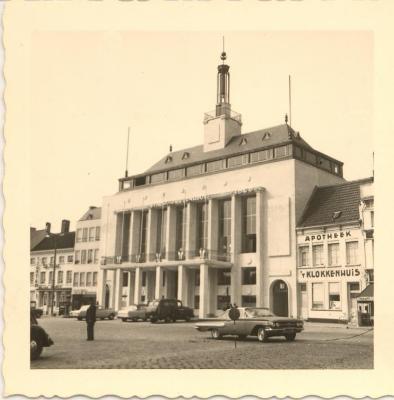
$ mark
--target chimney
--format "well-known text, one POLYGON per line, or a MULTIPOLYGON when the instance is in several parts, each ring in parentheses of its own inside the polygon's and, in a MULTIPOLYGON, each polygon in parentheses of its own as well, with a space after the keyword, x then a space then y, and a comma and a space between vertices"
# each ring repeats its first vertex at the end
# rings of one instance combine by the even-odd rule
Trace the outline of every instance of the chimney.
POLYGON ((47 222, 46 221, 45 228, 46 232, 48 235, 51 231, 51 223, 47 222))
POLYGON ((70 222, 69 220, 62 220, 61 225, 61 233, 67 233, 69 232, 70 222))

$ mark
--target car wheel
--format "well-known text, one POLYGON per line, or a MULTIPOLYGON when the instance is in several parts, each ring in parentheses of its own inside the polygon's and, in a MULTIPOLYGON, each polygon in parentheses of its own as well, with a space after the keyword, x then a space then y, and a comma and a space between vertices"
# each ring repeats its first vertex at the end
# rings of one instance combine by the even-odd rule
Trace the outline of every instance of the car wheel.
POLYGON ((156 323, 157 322, 157 318, 153 317, 151 317, 150 320, 151 323, 156 323))
POLYGON ((290 334, 286 334, 285 336, 287 341, 294 341, 296 337, 296 333, 292 333, 290 334))
POLYGON ((127 319, 125 318, 121 318, 122 322, 127 322, 127 319))
POLYGON ((114 314, 112 314, 108 316, 109 321, 110 320, 113 320, 114 318, 114 314))
POLYGON ((188 315, 186 318, 185 316, 185 321, 188 322, 190 322, 190 318, 188 315))
POLYGON ((43 348, 40 342, 40 341, 35 338, 32 338, 31 340, 30 347, 31 345, 30 352, 30 358, 31 360, 35 360, 38 359, 42 352, 43 348))
POLYGON ((221 339, 222 335, 220 334, 218 329, 213 329, 212 328, 211 333, 212 338, 216 340, 221 339))
POLYGON ((266 342, 267 340, 267 338, 264 328, 259 328, 257 334, 258 340, 261 342, 266 342))

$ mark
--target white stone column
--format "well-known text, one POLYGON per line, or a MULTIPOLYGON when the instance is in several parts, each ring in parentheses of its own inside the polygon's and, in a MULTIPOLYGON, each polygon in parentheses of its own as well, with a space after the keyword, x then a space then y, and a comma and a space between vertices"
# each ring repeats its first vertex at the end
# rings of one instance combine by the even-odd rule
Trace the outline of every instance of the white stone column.
POLYGON ((156 266, 156 272, 155 291, 155 299, 159 299, 162 297, 163 291, 163 271, 161 266, 156 266))
POLYGON ((207 264, 200 264, 200 299, 199 318, 204 318, 209 314, 210 295, 209 268, 207 264))
POLYGON ((140 267, 137 267, 135 271, 135 276, 134 285, 135 283, 134 290, 134 304, 140 304, 141 302, 141 294, 142 276, 142 272, 140 267))
POLYGON ((119 267, 116 271, 115 275, 116 275, 115 281, 115 285, 114 296, 115 294, 114 309, 117 311, 121 309, 122 290, 123 282, 123 270, 119 267))
POLYGON ((238 257, 241 251, 242 241, 242 197, 233 195, 231 199, 231 260, 232 264, 231 273, 231 287, 230 291, 231 303, 234 304, 241 305, 241 267, 238 262, 238 257))
POLYGON ((189 305, 188 286, 188 271, 184 265, 179 265, 178 268, 178 293, 177 298, 182 301, 183 305, 189 305))
POLYGON ((105 292, 107 277, 107 271, 106 269, 102 269, 100 268, 98 272, 97 292, 97 301, 100 303, 98 304, 104 306, 105 304, 105 298, 106 290, 105 292))
POLYGON ((133 304, 134 300, 135 281, 135 274, 132 272, 128 272, 128 291, 127 304, 129 305, 133 304))

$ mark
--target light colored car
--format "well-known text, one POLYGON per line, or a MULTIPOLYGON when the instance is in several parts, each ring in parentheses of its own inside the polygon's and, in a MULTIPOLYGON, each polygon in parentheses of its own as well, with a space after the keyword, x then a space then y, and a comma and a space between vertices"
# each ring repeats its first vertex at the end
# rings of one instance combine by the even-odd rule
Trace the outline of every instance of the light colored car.
POLYGON ((77 318, 81 310, 82 309, 74 309, 76 310, 71 310, 68 315, 69 317, 73 318, 77 318))
POLYGON ((196 329, 200 331, 210 331, 213 339, 220 339, 222 336, 229 335, 237 336, 242 339, 248 336, 257 336, 259 341, 264 342, 270 337, 277 336, 284 336, 288 342, 295 340, 296 334, 303 330, 303 321, 301 320, 285 317, 280 317, 275 315, 265 308, 240 307, 238 308, 240 315, 239 319, 235 321, 231 320, 229 313, 231 309, 225 311, 222 316, 209 322, 201 322, 196 324, 196 329))
MULTIPOLYGON (((108 308, 110 309, 105 309, 105 308, 101 306, 97 306, 96 311, 96 318, 97 320, 101 319, 102 320, 108 318, 106 319, 113 320, 115 317, 116 313, 114 309, 108 308)), ((82 306, 78 313, 77 318, 78 320, 82 320, 86 318, 86 314, 87 310, 90 306, 91 305, 85 305, 83 306, 82 306)))
POLYGON ((146 305, 144 304, 139 304, 137 305, 131 305, 120 310, 117 314, 117 318, 123 320, 121 321, 126 322, 128 320, 134 321, 135 322, 139 320, 147 321, 146 310, 146 305))

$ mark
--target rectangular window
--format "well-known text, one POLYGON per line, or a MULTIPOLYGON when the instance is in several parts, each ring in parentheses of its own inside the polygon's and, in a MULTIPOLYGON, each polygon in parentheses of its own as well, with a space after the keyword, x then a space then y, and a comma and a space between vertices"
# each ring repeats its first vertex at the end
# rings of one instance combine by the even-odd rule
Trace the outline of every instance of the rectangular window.
POLYGON ((316 155, 308 151, 304 150, 303 155, 304 153, 304 159, 308 162, 314 164, 316 164, 316 155))
POLYGON ((75 264, 79 264, 80 262, 80 251, 78 250, 76 251, 75 252, 75 264))
POLYGON ((89 241, 94 241, 95 239, 95 227, 91 227, 90 229, 89 227, 89 241))
POLYGON ((242 307, 256 307, 256 296, 252 296, 248 295, 250 296, 242 296, 242 307))
POLYGON ((275 156, 275 158, 279 158, 284 157, 288 155, 289 155, 289 146, 285 145, 284 146, 280 146, 275 148, 274 150, 275 156))
POLYGON ((141 286, 145 287, 146 286, 146 282, 147 274, 145 270, 144 272, 143 270, 142 275, 141 282, 142 280, 141 286))
POLYGON ((353 292, 359 292, 360 290, 360 283, 358 282, 351 282, 353 283, 349 283, 349 290, 353 292))
POLYGON ((87 263, 89 264, 93 262, 93 250, 91 249, 89 249, 87 253, 87 263))
POLYGON ((163 259, 166 255, 166 238, 167 216, 167 208, 162 208, 157 211, 157 226, 156 249, 156 253, 160 254, 160 255, 163 259))
POLYGON ((208 203, 197 203, 197 222, 196 226, 197 230, 196 234, 197 240, 197 250, 199 251, 204 249, 206 250, 208 246, 208 203))
POLYGON ((93 286, 97 286, 97 277, 98 273, 97 272, 93 272, 93 286))
POLYGON ((187 209, 186 205, 182 206, 178 206, 176 209, 176 250, 177 252, 181 251, 185 252, 186 238, 186 224, 187 220, 186 215, 187 209))
POLYGON ((168 179, 171 180, 179 179, 184 177, 184 171, 186 171, 182 168, 180 169, 172 170, 168 171, 168 179))
POLYGON ((80 286, 85 286, 85 272, 81 272, 80 275, 80 286))
POLYGON ((81 264, 86 264, 86 250, 81 250, 81 264))
POLYGON ((300 283, 299 286, 301 292, 305 292, 307 291, 307 287, 306 283, 300 283))
POLYGON ((320 266, 324 264, 323 255, 323 246, 322 244, 320 245, 313 245, 312 249, 313 257, 313 265, 316 266, 320 266))
POLYGON ((65 256, 60 256, 59 259, 59 264, 64 264, 65 262, 65 256))
POLYGON ((82 242, 86 242, 88 238, 88 228, 83 228, 82 241, 82 242))
POLYGON ((323 309, 324 305, 324 287, 323 283, 312 283, 312 308, 315 309, 323 309))
POLYGON ((196 270, 195 273, 195 286, 198 287, 200 286, 200 270, 196 270))
POLYGON ((123 272, 122 277, 122 285, 123 287, 127 287, 128 285, 128 274, 127 272, 123 272))
POLYGON ((67 271, 66 276, 66 282, 67 284, 71 284, 72 282, 72 271, 67 271))
POLYGON ((250 154, 250 162, 252 163, 264 161, 269 160, 273 158, 273 149, 266 149, 268 150, 264 150, 256 152, 250 154))
POLYGON ((209 161, 206 165, 207 172, 213 172, 221 170, 226 168, 226 161, 225 159, 221 159, 223 160, 219 160, 210 162, 209 161))
POLYGON ((67 257, 67 261, 68 263, 72 263, 73 261, 73 255, 68 255, 67 257))
POLYGON ((51 285, 53 284, 53 271, 50 271, 49 273, 49 277, 48 284, 51 285))
POLYGON ((64 283, 63 282, 63 271, 58 271, 57 279, 57 283, 60 284, 64 283))
POLYGON ((338 266, 339 264, 339 243, 329 243, 328 246, 328 250, 329 266, 338 266))
POLYGON ((44 271, 45 272, 41 272, 40 275, 40 284, 45 284, 46 280, 46 272, 44 271))
POLYGON ((374 226, 374 211, 370 211, 370 218, 371 228, 375 227, 374 226))
POLYGON ((33 265, 35 264, 35 258, 30 258, 30 264, 33 265))
POLYGON ((86 286, 92 286, 92 272, 87 272, 86 275, 86 286))
POLYGON ((245 155, 241 155, 228 158, 227 163, 228 168, 236 167, 248 164, 248 154, 243 154, 245 155))
POLYGON ((98 241, 100 240, 100 227, 96 227, 95 240, 98 241))
POLYGON ((166 173, 164 172, 160 172, 162 173, 158 173, 151 175, 151 183, 157 183, 162 182, 166 180, 166 173))
POLYGON ((34 283, 34 272, 30 272, 30 284, 33 285, 34 283))
POLYGON ((217 298, 217 309, 220 310, 226 310, 229 306, 231 303, 231 299, 229 295, 218 295, 217 298))
POLYGON ((347 265, 357 265, 358 263, 358 242, 356 241, 352 241, 354 242, 347 242, 346 245, 346 261, 347 265))
POLYGON ((186 173, 188 177, 199 175, 204 173, 204 164, 200 164, 192 166, 186 168, 186 173))
POLYGON ((218 259, 227 260, 231 253, 231 199, 219 200, 219 240, 218 259))
POLYGON ((330 282, 329 285, 329 308, 335 310, 340 310, 341 308, 340 289, 340 283, 334 283, 330 282))
POLYGON ((94 264, 97 264, 99 259, 99 249, 95 249, 94 252, 94 264))
POLYGON ((73 282, 73 286, 76 287, 79 285, 79 273, 74 273, 73 282))
POLYGON ((81 242, 82 240, 82 229, 77 229, 76 236, 76 242, 81 242))
POLYGON ((42 265, 45 266, 47 265, 47 257, 42 257, 41 260, 42 265))
POLYGON ((245 285, 255 285, 256 283, 256 268, 254 267, 245 267, 247 268, 242 268, 242 284, 245 285))
POLYGON ((223 285, 230 286, 231 284, 231 270, 229 269, 219 269, 217 272, 217 285, 223 285))
POLYGON ((54 264, 54 258, 52 255, 50 258, 50 265, 53 266, 54 264))
POLYGON ((166 280, 167 274, 166 276, 166 272, 164 269, 162 277, 162 287, 165 287, 166 285, 166 280))
POLYGON ((242 253, 252 253, 256 252, 256 196, 251 196, 242 198, 242 253))
POLYGON ((302 267, 308 267, 309 265, 309 246, 300 246, 299 249, 299 266, 302 267))
POLYGON ((147 212, 146 210, 141 212, 141 235, 140 240, 139 253, 141 257, 140 261, 142 262, 144 259, 145 254, 147 245, 147 230, 148 210, 147 212))
POLYGON ((328 171, 332 170, 331 169, 331 164, 329 160, 325 158, 321 157, 318 157, 318 165, 322 168, 328 171))
POLYGON ((194 300, 194 307, 195 309, 199 309, 200 307, 200 297, 199 295, 195 295, 194 300))

